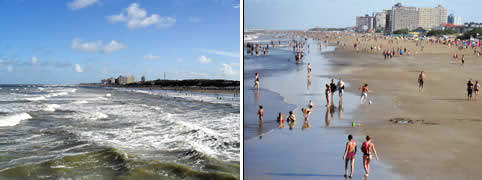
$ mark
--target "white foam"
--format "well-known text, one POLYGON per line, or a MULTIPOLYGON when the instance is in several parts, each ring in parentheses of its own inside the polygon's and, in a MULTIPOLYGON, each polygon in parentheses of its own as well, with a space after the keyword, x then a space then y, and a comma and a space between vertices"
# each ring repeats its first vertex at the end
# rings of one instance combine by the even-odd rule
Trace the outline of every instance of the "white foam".
POLYGON ((0 126, 14 126, 19 123, 20 123, 20 121, 29 119, 33 118, 27 113, 21 113, 17 114, 9 115, 1 117, 0 118, 0 126))
POLYGON ((44 96, 36 96, 38 97, 26 98, 26 100, 33 101, 45 100, 47 98, 44 96))
POLYGON ((77 90, 78 89, 73 89, 69 92, 75 93, 77 90))
POLYGON ((60 105, 54 104, 47 104, 45 108, 42 110, 47 111, 48 111, 52 112, 56 110, 58 108, 60 108, 60 105))
POLYGON ((105 97, 111 97, 111 94, 109 93, 105 95, 107 96, 105 97))
POLYGON ((100 112, 95 112, 91 117, 90 119, 95 120, 108 118, 108 115, 105 114, 100 112))
POLYGON ((85 100, 81 100, 79 101, 74 101, 73 104, 85 104, 89 102, 85 100))

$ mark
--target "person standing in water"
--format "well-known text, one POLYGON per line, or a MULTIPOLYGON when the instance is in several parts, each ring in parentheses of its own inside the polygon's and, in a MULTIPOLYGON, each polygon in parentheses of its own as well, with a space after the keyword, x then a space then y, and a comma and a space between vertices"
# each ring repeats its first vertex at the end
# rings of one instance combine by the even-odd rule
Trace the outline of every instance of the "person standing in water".
POLYGON ((378 160, 378 156, 376 151, 375 146, 371 141, 371 136, 367 136, 366 139, 366 140, 362 145, 361 149, 363 153, 363 162, 364 168, 366 173, 365 176, 368 177, 370 169, 370 163, 372 159, 372 157, 371 153, 372 151, 375 155, 377 161, 378 160))
POLYGON ((366 84, 358 89, 362 90, 361 91, 360 105, 361 104, 364 102, 367 102, 368 98, 368 94, 369 90, 368 88, 368 84, 366 84))
POLYGON ((357 146, 355 141, 353 141, 353 138, 351 134, 349 135, 348 136, 348 141, 346 144, 346 145, 343 158, 345 161, 345 173, 344 177, 346 178, 348 173, 348 165, 350 161, 351 172, 350 170, 350 173, 349 178, 352 178, 353 173, 354 169, 355 157, 357 150, 357 146))
POLYGON ((259 115, 259 121, 261 125, 263 122, 264 111, 262 106, 260 104, 259 109, 257 113, 258 117, 259 115))
POLYGON ((468 100, 471 100, 472 99, 473 85, 472 80, 469 80, 467 83, 467 88, 468 96, 468 100))
POLYGON ((259 76, 257 72, 255 74, 255 83, 253 87, 254 89, 256 87, 258 91, 259 89, 259 76))
POLYGON ((424 84, 424 77, 425 79, 424 71, 420 71, 422 72, 420 73, 418 78, 419 86, 419 91, 423 92, 424 84))
POLYGON ((479 94, 480 86, 479 81, 476 81, 474 88, 475 94, 475 100, 477 100, 479 94))
POLYGON ((336 85, 334 81, 334 79, 332 79, 330 85, 330 87, 332 98, 337 89, 336 85))
POLYGON ((279 128, 284 128, 284 116, 280 111, 279 114, 277 118, 277 120, 279 124, 279 128))
POLYGON ((310 63, 308 63, 307 70, 308 73, 312 72, 311 71, 311 67, 310 63))
POLYGON ((328 107, 330 104, 330 102, 329 97, 331 93, 330 87, 327 83, 325 86, 326 86, 325 93, 327 104, 326 106, 328 107))
POLYGON ((342 99, 344 88, 344 82, 340 79, 338 83, 339 98, 342 99))

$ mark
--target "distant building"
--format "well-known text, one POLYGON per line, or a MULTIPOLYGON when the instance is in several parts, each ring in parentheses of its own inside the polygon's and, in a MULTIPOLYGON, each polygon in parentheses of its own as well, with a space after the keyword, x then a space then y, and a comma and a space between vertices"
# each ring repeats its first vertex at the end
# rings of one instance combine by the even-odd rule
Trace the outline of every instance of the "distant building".
POLYGON ((121 85, 129 84, 130 83, 134 83, 135 81, 135 77, 133 76, 121 76, 123 75, 119 76, 116 80, 116 84, 121 85))
POLYGON ((416 29, 418 26, 418 20, 419 20, 417 8, 415 7, 410 7, 402 6, 402 4, 401 3, 397 3, 392 7, 392 11, 390 16, 391 26, 389 29, 391 32, 402 29, 416 29))
POLYGON ((374 29, 381 30, 385 30, 386 24, 386 22, 387 10, 382 11, 384 12, 375 12, 373 13, 374 21, 374 29))
POLYGON ((356 26, 359 31, 363 31, 364 32, 368 31, 372 29, 374 29, 374 20, 373 16, 369 16, 367 13, 365 16, 357 16, 356 19, 356 26))
POLYGON ((462 20, 463 19, 459 16, 455 16, 453 13, 449 15, 447 19, 447 23, 449 24, 458 25, 463 25, 462 20))
POLYGON ((419 16, 418 17, 418 27, 423 27, 421 28, 428 29, 437 28, 442 24, 446 24, 447 22, 447 9, 443 7, 440 5, 436 6, 438 7, 432 8, 419 8, 418 11, 419 16))
POLYGON ((145 81, 145 76, 142 76, 141 78, 141 82, 144 83, 145 81))
POLYGON ((392 22, 392 10, 386 10, 386 19, 385 28, 385 32, 391 32, 392 22))
POLYGON ((441 24, 439 28, 441 30, 450 30, 448 29, 456 31, 458 33, 462 33, 466 31, 466 29, 464 25, 457 25, 445 23, 443 24, 441 24))

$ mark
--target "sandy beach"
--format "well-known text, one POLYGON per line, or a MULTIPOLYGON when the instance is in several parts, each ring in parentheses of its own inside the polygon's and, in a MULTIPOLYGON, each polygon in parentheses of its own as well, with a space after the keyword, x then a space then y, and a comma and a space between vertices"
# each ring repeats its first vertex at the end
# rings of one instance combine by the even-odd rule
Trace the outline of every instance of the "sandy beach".
MULTIPOLYGON (((291 132, 287 127, 264 134, 262 139, 245 139, 244 158, 245 170, 244 174, 246 178, 255 179, 321 179, 343 179, 344 168, 341 158, 347 134, 353 134, 360 145, 365 135, 371 135, 381 158, 373 163, 370 179, 477 179, 482 173, 480 169, 482 156, 478 155, 482 145, 478 143, 481 136, 482 120, 480 114, 481 102, 467 100, 466 84, 469 79, 478 80, 481 76, 481 57, 474 56, 472 49, 459 50, 453 47, 425 42, 418 44, 414 41, 404 40, 392 41, 380 39, 375 40, 361 40, 357 49, 352 48, 356 38, 352 36, 329 36, 328 45, 340 45, 334 51, 322 53, 321 57, 312 52, 308 54, 303 63, 293 70, 265 78, 261 75, 262 86, 280 94, 285 102, 297 106, 293 111, 299 120, 291 132), (334 108, 329 110, 322 105, 326 104, 323 93, 324 85, 331 78, 344 80, 347 84, 343 106, 342 117, 331 116, 332 110, 340 112, 336 95, 334 108), (311 128, 305 129, 300 109, 310 100, 314 100, 315 107, 310 119, 311 128), (411 56, 395 57, 385 61, 381 51, 398 47, 410 50, 411 56), (372 104, 359 104, 359 87, 366 83, 372 91, 369 95, 372 104), (419 93, 417 78, 420 71, 426 71, 425 90, 419 93), (307 89, 306 65, 310 61, 312 66, 311 87, 307 89), (352 120, 363 125, 355 128, 349 127, 352 120), (459 61, 455 61, 451 56, 455 53, 459 53, 459 61), (460 57, 465 53, 465 64, 461 66, 460 57), (370 52, 370 46, 383 47, 370 52)), ((361 179, 364 171, 358 158, 355 167, 355 179, 361 179)), ((245 81, 248 85, 252 80, 247 81, 246 76, 253 75, 245 73, 245 81)), ((247 115, 245 106, 245 119, 256 117, 247 115)), ((271 116, 276 117, 277 112, 269 112, 271 116)), ((250 98, 245 93, 245 99, 250 98)))
MULTIPOLYGON (((398 46, 406 47, 417 54, 413 56, 394 57, 386 62, 381 54, 357 52, 351 45, 355 39, 345 39, 340 42, 347 43, 346 48, 339 48, 334 52, 329 54, 329 58, 340 72, 340 78, 344 79, 353 84, 361 85, 367 83, 374 92, 369 95, 374 102, 370 105, 362 106, 355 111, 354 116, 368 125, 350 132, 361 135, 370 134, 375 138, 378 150, 383 154, 396 172, 410 179, 478 179, 482 173, 480 169, 482 156, 478 155, 482 146, 479 142, 481 137, 482 121, 480 113, 481 106, 480 102, 467 100, 466 84, 469 79, 480 80, 482 76, 481 69, 481 63, 482 57, 475 57, 471 49, 459 50, 442 45, 425 45, 423 53, 416 46, 416 42, 404 41, 399 42, 398 46), (425 87, 423 92, 419 92, 417 81, 419 71, 426 71, 425 87), (463 66, 458 62, 453 62, 452 56, 455 52, 466 55, 466 61, 463 66), (411 121, 414 123, 393 123, 393 120, 411 121)), ((386 47, 390 46, 387 40, 380 40, 376 43, 386 47)), ((357 85, 346 90, 351 92, 358 93, 357 85)), ((367 48, 372 44, 366 43, 360 49, 367 48)))

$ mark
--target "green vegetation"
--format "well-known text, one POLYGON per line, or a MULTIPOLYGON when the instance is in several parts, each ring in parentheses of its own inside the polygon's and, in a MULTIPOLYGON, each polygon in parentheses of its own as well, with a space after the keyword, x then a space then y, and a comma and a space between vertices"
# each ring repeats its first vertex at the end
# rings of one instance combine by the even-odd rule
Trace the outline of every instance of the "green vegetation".
POLYGON ((427 36, 438 36, 452 34, 458 33, 454 30, 450 29, 445 29, 447 30, 432 30, 427 33, 427 36))
POLYGON ((473 37, 476 37, 478 32, 479 36, 481 36, 482 34, 482 28, 473 28, 475 29, 465 32, 463 35, 456 37, 463 40, 470 39, 471 35, 473 37))
POLYGON ((408 34, 409 32, 409 30, 407 29, 402 29, 394 31, 393 32, 392 34, 408 34))

